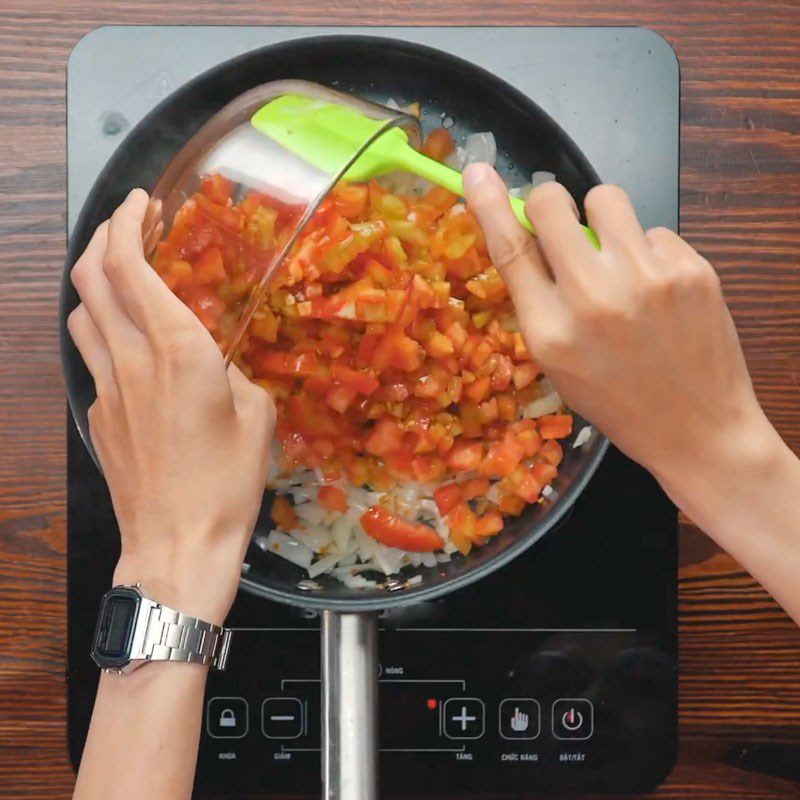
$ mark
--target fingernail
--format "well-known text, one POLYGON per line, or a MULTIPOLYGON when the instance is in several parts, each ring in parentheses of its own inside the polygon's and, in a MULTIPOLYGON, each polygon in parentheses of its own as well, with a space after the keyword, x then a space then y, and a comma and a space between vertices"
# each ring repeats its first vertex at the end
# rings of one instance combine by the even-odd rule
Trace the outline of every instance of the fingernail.
POLYGON ((465 188, 472 188, 488 178, 493 171, 490 165, 482 162, 477 162, 467 166, 463 172, 462 177, 463 183, 465 188))

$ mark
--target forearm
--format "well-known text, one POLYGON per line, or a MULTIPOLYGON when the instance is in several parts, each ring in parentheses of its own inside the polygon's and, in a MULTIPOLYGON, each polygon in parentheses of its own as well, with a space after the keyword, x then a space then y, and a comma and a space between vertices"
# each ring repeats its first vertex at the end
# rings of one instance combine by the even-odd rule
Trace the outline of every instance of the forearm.
POLYGON ((199 665, 153 662, 127 675, 102 674, 74 796, 75 800, 131 800, 136 797, 151 800, 178 800, 191 797, 197 755, 207 668, 199 665))
POLYGON ((765 419, 752 428, 729 435, 719 447, 710 447, 704 452, 698 451, 693 463, 659 476, 673 499, 689 517, 758 580, 800 625, 800 462, 765 419))

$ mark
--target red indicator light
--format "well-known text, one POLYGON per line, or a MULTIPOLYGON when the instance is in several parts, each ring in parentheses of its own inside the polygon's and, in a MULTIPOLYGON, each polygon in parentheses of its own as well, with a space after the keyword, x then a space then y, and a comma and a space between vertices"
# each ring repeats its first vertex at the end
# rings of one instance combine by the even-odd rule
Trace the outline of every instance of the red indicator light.
POLYGON ((429 710, 434 710, 436 709, 438 705, 438 701, 434 698, 430 698, 426 700, 426 705, 429 710))

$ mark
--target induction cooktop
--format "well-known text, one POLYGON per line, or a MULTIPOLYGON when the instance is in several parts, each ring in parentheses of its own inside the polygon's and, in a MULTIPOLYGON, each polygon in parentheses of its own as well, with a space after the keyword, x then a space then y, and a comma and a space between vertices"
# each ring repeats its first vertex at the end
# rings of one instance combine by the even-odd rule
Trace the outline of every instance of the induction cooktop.
MULTIPOLYGON (((662 781, 674 763, 677 734, 677 512, 654 480, 612 447, 567 519, 518 559, 480 583, 441 599, 386 613, 381 617, 379 677, 382 797, 453 796, 534 797, 551 790, 584 793, 645 791, 662 781)), ((364 33, 419 42, 461 55, 498 74, 535 100, 567 130, 604 180, 619 183, 630 192, 644 225, 678 228, 679 69, 672 49, 652 31, 634 28, 467 28, 137 27, 115 26, 92 31, 74 49, 68 68, 68 217, 70 231, 92 183, 127 132, 167 94, 203 70, 240 53, 287 39, 337 33, 364 33)), ((229 671, 209 677, 198 766, 196 797, 269 795, 318 796, 320 791, 319 668, 319 621, 316 613, 285 607, 240 593, 228 622, 236 630, 229 671)), ((98 681, 89 648, 100 595, 108 588, 118 550, 118 534, 107 490, 70 420, 68 426, 68 734, 73 764, 80 760, 98 681)))

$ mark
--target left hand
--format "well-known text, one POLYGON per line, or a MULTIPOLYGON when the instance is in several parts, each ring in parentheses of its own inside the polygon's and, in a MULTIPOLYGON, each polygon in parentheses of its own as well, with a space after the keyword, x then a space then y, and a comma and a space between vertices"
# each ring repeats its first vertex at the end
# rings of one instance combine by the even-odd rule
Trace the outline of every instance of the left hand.
POLYGON ((138 583, 159 602, 218 624, 224 620, 235 596, 243 557, 257 517, 267 476, 269 448, 276 410, 265 390, 249 382, 233 364, 228 370, 212 337, 184 304, 170 291, 143 257, 142 228, 149 201, 143 190, 133 190, 107 223, 101 224, 71 275, 82 302, 69 316, 69 331, 94 379, 97 397, 89 412, 90 434, 108 483, 121 534, 121 557, 114 577, 115 583, 138 583))

